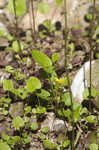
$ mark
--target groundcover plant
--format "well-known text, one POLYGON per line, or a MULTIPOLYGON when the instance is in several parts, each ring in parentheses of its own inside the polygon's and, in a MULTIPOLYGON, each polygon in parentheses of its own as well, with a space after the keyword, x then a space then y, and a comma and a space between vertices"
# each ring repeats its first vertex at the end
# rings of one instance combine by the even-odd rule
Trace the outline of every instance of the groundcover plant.
POLYGON ((5 20, 7 28, 0 28, 0 38, 1 42, 4 46, 0 45, 0 150, 43 150, 99 150, 99 92, 92 82, 92 78, 93 74, 92 69, 92 61, 99 58, 99 5, 98 0, 89 0, 84 5, 87 6, 90 2, 90 6, 83 19, 87 25, 86 27, 80 24, 82 21, 78 13, 79 9, 83 7, 83 3, 79 6, 80 2, 76 0, 72 1, 66 0, 38 0, 9 0, 6 9, 10 16, 10 20, 5 20), (82 66, 89 59, 89 86, 85 88, 81 103, 78 98, 73 97, 71 85, 77 72, 82 66), (22 25, 22 21, 25 15, 28 15, 29 24, 26 19, 24 25, 30 24, 26 29, 22 25), (72 14, 74 20, 70 19, 72 14), (37 20, 41 23, 42 24, 37 24, 37 20), (58 18, 59 15, 62 18, 58 18))

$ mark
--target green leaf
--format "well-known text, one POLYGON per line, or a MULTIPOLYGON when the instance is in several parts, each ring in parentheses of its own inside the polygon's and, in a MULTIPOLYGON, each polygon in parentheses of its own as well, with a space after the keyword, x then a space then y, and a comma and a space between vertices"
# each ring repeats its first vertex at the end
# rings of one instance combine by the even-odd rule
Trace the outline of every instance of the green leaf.
POLYGON ((38 123, 36 122, 32 122, 30 126, 30 127, 32 130, 33 131, 37 131, 38 129, 38 123))
POLYGON ((54 63, 58 61, 59 59, 59 53, 53 53, 52 58, 52 62, 54 63))
POLYGON ((1 30, 0 28, 0 37, 7 37, 8 33, 6 30, 1 30))
MULTIPOLYGON (((83 93, 83 98, 86 99, 88 98, 89 94, 89 89, 87 88, 86 87, 83 93)), ((96 98, 97 94, 97 92, 96 88, 91 88, 91 96, 94 98, 96 98)))
POLYGON ((39 108, 38 106, 36 110, 35 107, 33 110, 32 108, 32 113, 40 114, 44 114, 46 112, 46 108, 44 107, 39 106, 39 108))
POLYGON ((41 92, 36 94, 38 96, 43 99, 48 99, 48 98, 50 95, 51 94, 47 91, 43 89, 41 89, 41 92))
POLYGON ((88 149, 93 150, 98 150, 99 146, 99 145, 94 143, 87 146, 90 148, 88 149))
POLYGON ((0 141, 0 150, 11 150, 11 149, 7 143, 0 141))
POLYGON ((50 12, 50 7, 47 3, 41 2, 38 4, 38 10, 41 12, 39 13, 46 14, 50 12))
POLYGON ((52 150, 56 150, 58 146, 55 142, 53 143, 49 140, 44 140, 43 143, 45 149, 52 150))
POLYGON ((20 130, 21 129, 19 128, 24 126, 24 120, 19 116, 18 116, 14 118, 12 122, 13 122, 13 125, 16 130, 20 130))
POLYGON ((20 98, 24 100, 27 96, 27 90, 26 92, 24 88, 19 88, 17 89, 13 89, 12 92, 16 95, 20 97, 20 98))
POLYGON ((25 115, 29 114, 30 113, 32 109, 31 106, 26 106, 25 111, 25 115))
POLYGON ((58 6, 62 5, 63 1, 64 0, 56 0, 56 2, 57 6, 58 6))
POLYGON ((41 52, 38 50, 32 50, 32 56, 35 61, 47 72, 50 73, 52 72, 52 62, 50 58, 42 52, 41 52))
POLYGON ((90 123, 96 123, 97 122, 96 117, 97 116, 91 115, 87 117, 84 119, 90 123))
MULTIPOLYGON (((26 1, 24 0, 15 0, 16 14, 18 16, 22 16, 26 11, 26 1)), ((9 10, 11 14, 15 14, 14 13, 13 0, 9 0, 8 6, 8 10, 9 10)))
POLYGON ((65 148, 69 146, 70 142, 70 140, 67 140, 63 142, 62 147, 65 148))
POLYGON ((68 120, 71 120, 71 110, 69 109, 65 109, 67 110, 63 109, 63 112, 64 116, 68 118, 68 120))
POLYGON ((27 80, 26 85, 27 92, 33 93, 31 92, 34 92, 36 90, 41 88, 41 83, 39 79, 35 77, 31 77, 27 80))
POLYGON ((3 83, 3 89, 6 91, 12 91, 14 89, 13 84, 14 83, 10 80, 4 80, 3 83))
POLYGON ((46 126, 46 127, 41 128, 41 132, 45 134, 47 134, 49 131, 49 127, 46 126))
MULTIPOLYGON (((19 53, 19 46, 17 41, 14 41, 12 44, 13 51, 17 53, 18 51, 19 53)), ((23 51, 23 44, 21 42, 20 46, 21 44, 21 48, 23 51)))
POLYGON ((12 73, 16 72, 12 66, 6 66, 5 69, 7 72, 12 73))
POLYGON ((66 106, 70 106, 71 104, 71 102, 70 93, 68 92, 66 93, 62 96, 62 100, 65 104, 66 106))

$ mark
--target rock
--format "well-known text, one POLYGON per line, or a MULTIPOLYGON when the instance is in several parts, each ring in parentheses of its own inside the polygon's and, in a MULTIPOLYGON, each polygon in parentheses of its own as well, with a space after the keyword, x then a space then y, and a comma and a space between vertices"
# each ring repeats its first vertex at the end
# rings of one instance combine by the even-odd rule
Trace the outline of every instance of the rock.
MULTIPOLYGON (((75 77, 72 83, 71 87, 72 93, 75 99, 76 100, 81 103, 83 100, 83 93, 85 88, 89 87, 89 74, 90 68, 89 70, 90 64, 89 60, 88 62, 85 63, 78 72, 75 77)), ((95 60, 93 60, 92 63, 92 87, 95 87, 99 92, 99 59, 95 60)), ((95 101, 92 102, 95 102, 95 106, 96 104, 99 108, 99 97, 97 97, 95 101)))
MULTIPOLYGON (((67 18, 68 28, 75 27, 77 25, 79 25, 84 28, 85 27, 89 24, 85 22, 84 17, 88 12, 89 7, 92 5, 91 1, 89 0, 77 0, 71 1, 73 0, 68 0, 66 1, 67 11, 67 18)), ((64 2, 62 6, 58 7, 56 5, 56 1, 52 0, 41 0, 44 2, 49 4, 50 8, 51 8, 49 13, 47 14, 41 14, 38 9, 37 12, 35 19, 36 29, 40 23, 41 24, 44 20, 51 19, 52 23, 57 23, 55 22, 60 21, 64 26, 64 2)), ((95 2, 98 4, 99 4, 99 2, 95 2)))
POLYGON ((14 134, 14 128, 10 128, 10 124, 7 122, 4 121, 2 123, 0 123, 0 136, 1 136, 1 134, 4 132, 4 133, 6 133, 7 135, 12 136, 14 134), (9 129, 8 128, 9 128, 9 129), (10 130, 9 130, 10 129, 10 130))
POLYGON ((9 79, 10 75, 10 73, 7 73, 4 69, 0 69, 0 87, 2 87, 2 84, 3 80, 9 79))
POLYGON ((1 51, 0 54, 0 66, 4 67, 8 65, 11 65, 11 63, 14 59, 14 56, 12 55, 14 55, 12 51, 1 51))
POLYGON ((64 121, 59 119, 55 119, 53 125, 53 131, 56 133, 60 133, 65 132, 66 128, 64 121))
POLYGON ((54 113, 52 112, 50 112, 46 114, 46 118, 41 124, 41 128, 46 127, 48 127, 50 130, 51 132, 53 129, 53 124, 55 117, 54 113))
POLYGON ((4 8, 6 5, 8 1, 9 0, 0 0, 0 9, 4 8))
POLYGON ((7 29, 5 25, 1 22, 0 23, 0 30, 8 31, 7 30, 7 29))
POLYGON ((8 39, 2 37, 2 39, 0 36, 0 47, 8 47, 9 46, 8 39))
POLYGON ((24 106, 23 102, 17 102, 12 104, 11 104, 9 109, 9 113, 11 116, 11 117, 15 118, 13 117, 19 116, 23 116, 24 114, 24 106))

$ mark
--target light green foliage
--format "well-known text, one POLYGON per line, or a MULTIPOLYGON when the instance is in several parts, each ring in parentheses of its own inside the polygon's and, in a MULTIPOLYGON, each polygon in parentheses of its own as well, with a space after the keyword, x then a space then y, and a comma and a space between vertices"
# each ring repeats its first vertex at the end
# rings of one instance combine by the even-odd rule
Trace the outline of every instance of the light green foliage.
POLYGON ((30 77, 26 82, 26 88, 27 92, 31 93, 35 91, 36 90, 41 88, 41 83, 39 79, 35 77, 30 77))
POLYGON ((5 142, 0 141, 0 150, 11 150, 11 149, 7 143, 5 142))
POLYGON ((19 88, 17 89, 13 89, 12 93, 13 93, 18 96, 22 99, 24 100, 27 96, 27 91, 23 88, 19 88))
MULTIPOLYGON (((83 95, 84 100, 85 99, 88 99, 89 93, 89 89, 87 88, 85 88, 83 95)), ((91 95, 94 99, 97 95, 97 91, 96 88, 91 88, 91 95)))
POLYGON ((94 143, 93 144, 89 144, 89 146, 88 146, 90 150, 98 150, 99 149, 99 145, 94 143))
POLYGON ((63 1, 64 0, 56 0, 56 2, 57 6, 58 6, 62 5, 63 1))
POLYGON ((35 108, 37 109, 33 108, 32 111, 32 113, 35 114, 44 114, 46 112, 46 108, 44 107, 38 106, 40 107, 35 108))
POLYGON ((48 32, 52 32, 56 29, 55 28, 54 24, 51 23, 51 20, 45 20, 44 22, 43 20, 43 25, 47 28, 48 32))
MULTIPOLYGON (((13 41, 12 46, 13 51, 17 53, 18 53, 20 49, 19 48, 18 42, 17 41, 13 41)), ((23 45, 24 44, 20 43, 21 47, 21 50, 23 50, 23 45)))
MULTIPOLYGON (((26 11, 26 1, 24 0, 15 0, 16 14, 18 16, 22 16, 26 11)), ((11 14, 15 14, 14 13, 13 0, 9 0, 8 6, 8 10, 9 10, 11 14)))
POLYGON ((42 52, 41 52, 37 50, 32 50, 32 56, 35 61, 47 72, 49 73, 53 71, 52 68, 52 62, 50 58, 42 52))
POLYGON ((10 73, 15 73, 16 72, 12 66, 7 66, 6 65, 5 70, 10 73))
POLYGON ((3 83, 3 89, 6 91, 12 91, 14 89, 13 84, 14 83, 10 80, 4 80, 3 83))
POLYGON ((42 140, 46 139, 46 135, 40 132, 39 134, 38 132, 38 138, 42 140))
POLYGON ((0 37, 6 37, 8 33, 6 30, 0 30, 0 37))
POLYGON ((89 123, 96 123, 97 121, 96 116, 92 115, 89 116, 84 119, 89 123))
POLYGON ((82 109, 82 105, 79 103, 74 102, 73 105, 73 110, 74 122, 75 122, 79 121, 81 117, 80 113, 82 109))
POLYGON ((53 53, 52 58, 52 62, 54 63, 58 61, 59 61, 59 53, 53 53))
POLYGON ((24 120, 19 116, 18 116, 14 118, 12 122, 14 127, 16 130, 20 130, 20 128, 24 126, 24 120))
POLYGON ((47 91, 43 89, 41 89, 40 93, 36 93, 37 96, 43 99, 44 99, 48 100, 50 95, 51 94, 47 91))
POLYGON ((47 3, 41 2, 38 4, 38 10, 41 12, 39 13, 46 14, 50 12, 50 7, 47 3))
POLYGON ((30 125, 31 130, 33 131, 37 131, 38 129, 38 123, 36 122, 32 122, 30 125))
POLYGON ((53 143, 49 140, 44 140, 43 143, 45 149, 52 150, 57 150, 58 146, 56 143, 53 143))
POLYGON ((47 134, 50 130, 48 129, 50 128, 46 126, 46 127, 41 128, 41 132, 45 134, 47 134))
POLYGON ((69 146, 70 142, 70 140, 67 140, 63 142, 62 147, 65 148, 69 146))
POLYGON ((62 100, 66 106, 70 106, 71 104, 70 93, 68 92, 66 93, 64 93, 63 97, 62 95, 62 100))
POLYGON ((1 97, 0 99, 0 103, 4 103, 9 104, 11 103, 11 99, 9 98, 1 97))
POLYGON ((32 109, 31 106, 26 106, 25 109, 25 115, 29 114, 30 113, 32 109))

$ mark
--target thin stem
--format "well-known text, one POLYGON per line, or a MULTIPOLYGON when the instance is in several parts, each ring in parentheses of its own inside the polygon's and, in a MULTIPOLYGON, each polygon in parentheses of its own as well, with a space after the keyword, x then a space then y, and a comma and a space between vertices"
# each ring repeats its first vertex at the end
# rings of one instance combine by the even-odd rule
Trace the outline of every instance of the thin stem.
MULTIPOLYGON (((18 29, 18 24, 16 11, 16 5, 15 1, 17 0, 13 0, 13 6, 14 10, 15 22, 16 33, 17 33, 18 29)), ((16 36, 15 34, 17 42, 18 44, 19 50, 21 53, 21 47, 19 39, 19 36, 16 34, 16 36)))
POLYGON ((35 43, 35 21, 34 8, 34 0, 30 0, 31 4, 30 2, 31 6, 31 13, 32 23, 31 21, 32 28, 31 26, 32 32, 32 36, 35 43))
POLYGON ((68 60, 67 56, 68 52, 68 32, 67 19, 67 11, 66 4, 66 0, 64 0, 64 12, 65 26, 65 47, 64 51, 65 55, 65 69, 68 83, 70 96, 71 102, 71 112, 72 126, 73 130, 72 131, 72 135, 71 146, 71 150, 74 150, 74 122, 73 109, 73 104, 72 93, 70 83, 68 69, 67 62, 68 62, 67 58, 68 60))
MULTIPOLYGON (((93 7, 92 20, 90 24, 90 30, 91 28, 90 35, 90 48, 91 46, 90 51, 90 55, 89 53, 90 61, 90 72, 89 76, 90 82, 89 93, 89 97, 91 101, 91 96, 92 82, 92 48, 93 50, 92 41, 92 37, 94 29, 93 30, 94 26, 95 12, 95 5, 96 1, 94 0, 93 3, 93 7)), ((91 110, 91 106, 89 106, 90 111, 91 110)))

